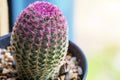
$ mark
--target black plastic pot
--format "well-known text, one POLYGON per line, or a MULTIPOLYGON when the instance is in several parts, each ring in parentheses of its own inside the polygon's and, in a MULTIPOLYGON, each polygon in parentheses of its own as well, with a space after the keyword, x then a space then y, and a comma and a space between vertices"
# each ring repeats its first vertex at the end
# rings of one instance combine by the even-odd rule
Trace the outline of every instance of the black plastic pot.
MULTIPOLYGON (((72 55, 78 57, 76 58, 80 59, 80 61, 79 65, 82 67, 83 71, 83 75, 81 76, 82 80, 86 80, 87 73, 88 71, 88 67, 86 58, 84 54, 81 50, 77 45, 70 41, 69 42, 69 47, 68 51, 72 53, 72 55)), ((10 43, 10 38, 11 34, 7 34, 9 35, 6 35, 2 37, 0 37, 0 48, 6 48, 10 43)))

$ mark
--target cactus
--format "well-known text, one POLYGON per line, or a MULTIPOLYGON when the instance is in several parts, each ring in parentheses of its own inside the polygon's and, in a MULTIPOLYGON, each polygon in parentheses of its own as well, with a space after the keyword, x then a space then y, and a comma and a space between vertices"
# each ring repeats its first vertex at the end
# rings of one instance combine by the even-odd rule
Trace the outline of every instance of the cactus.
POLYGON ((60 65, 61 60, 63 60, 67 53, 68 47, 68 27, 67 22, 64 16, 59 8, 52 4, 48 2, 40 2, 38 1, 31 4, 21 12, 21 13, 16 21, 12 32, 11 39, 10 44, 11 42, 12 51, 14 58, 15 58, 17 70, 19 74, 19 78, 23 79, 24 80, 38 79, 42 80, 46 80, 54 76, 56 71, 58 71, 58 65, 60 65))

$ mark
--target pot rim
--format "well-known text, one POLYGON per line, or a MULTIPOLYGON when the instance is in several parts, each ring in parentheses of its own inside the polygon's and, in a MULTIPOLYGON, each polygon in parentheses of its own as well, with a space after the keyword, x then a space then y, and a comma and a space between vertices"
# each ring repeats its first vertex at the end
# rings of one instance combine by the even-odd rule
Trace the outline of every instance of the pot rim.
MULTIPOLYGON (((69 48, 71 46, 73 50, 73 48, 78 52, 76 53, 81 53, 79 54, 82 58, 83 63, 84 61, 84 67, 81 69, 83 69, 83 73, 82 80, 86 80, 86 79, 88 72, 88 66, 87 59, 85 55, 81 49, 81 48, 76 45, 76 44, 69 40, 69 48)), ((0 37, 0 48, 6 48, 10 43, 10 39, 11 33, 8 34, 4 36, 0 37)))

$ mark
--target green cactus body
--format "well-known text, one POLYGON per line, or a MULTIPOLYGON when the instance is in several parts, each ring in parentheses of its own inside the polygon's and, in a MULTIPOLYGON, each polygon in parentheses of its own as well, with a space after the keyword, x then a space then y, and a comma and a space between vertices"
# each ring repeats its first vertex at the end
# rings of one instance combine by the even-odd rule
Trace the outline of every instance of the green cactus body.
POLYGON ((22 79, 29 80, 34 79, 36 78, 41 80, 45 80, 48 78, 53 76, 57 66, 60 65, 60 61, 66 56, 68 47, 68 28, 66 20, 64 16, 60 10, 54 5, 48 2, 36 2, 26 7, 28 8, 24 9, 17 19, 12 32, 11 41, 12 52, 16 61, 17 68, 19 75, 20 78, 22 79))

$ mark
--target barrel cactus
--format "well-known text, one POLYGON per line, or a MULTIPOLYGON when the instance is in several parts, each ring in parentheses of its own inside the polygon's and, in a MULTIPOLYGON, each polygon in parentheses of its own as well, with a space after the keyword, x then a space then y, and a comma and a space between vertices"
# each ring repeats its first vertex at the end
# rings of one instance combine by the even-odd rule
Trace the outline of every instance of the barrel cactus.
POLYGON ((60 65, 60 62, 63 60, 67 53, 68 45, 68 27, 67 22, 64 16, 59 8, 51 3, 47 2, 40 2, 38 1, 31 4, 21 12, 21 13, 18 17, 13 28, 12 34, 11 37, 11 41, 10 41, 12 49, 12 52, 14 56, 16 63, 17 70, 19 74, 19 78, 23 79, 24 80, 31 80, 35 79, 46 80, 52 77, 54 77, 55 74, 58 69, 58 65, 60 65))

